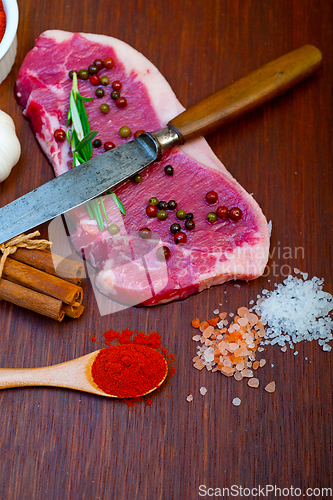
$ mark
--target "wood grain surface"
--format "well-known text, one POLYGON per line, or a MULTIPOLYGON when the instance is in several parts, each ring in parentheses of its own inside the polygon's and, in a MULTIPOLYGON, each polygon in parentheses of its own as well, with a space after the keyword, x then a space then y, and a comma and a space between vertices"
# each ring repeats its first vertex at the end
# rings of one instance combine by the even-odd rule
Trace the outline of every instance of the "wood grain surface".
MULTIPOLYGON (((122 402, 65 389, 37 388, 3 390, 0 394, 0 434, 1 438, 0 497, 4 500, 191 500, 199 499, 199 485, 213 488, 275 486, 279 488, 302 488, 302 498, 312 498, 306 488, 333 488, 332 433, 332 353, 323 352, 316 342, 298 344, 298 356, 272 347, 265 350, 267 365, 260 373, 260 388, 254 389, 218 373, 198 372, 191 365, 197 347, 192 340, 191 318, 210 318, 216 306, 232 312, 256 297, 263 288, 272 288, 295 267, 325 279, 325 290, 332 293, 332 89, 333 3, 326 0, 170 0, 166 3, 149 0, 96 1, 60 0, 51 3, 43 0, 19 0, 18 54, 12 71, 0 87, 0 108, 13 117, 22 146, 22 156, 12 173, 0 186, 0 206, 4 205, 52 178, 53 173, 14 97, 14 85, 19 67, 39 34, 49 28, 106 34, 122 39, 140 51, 157 66, 170 83, 182 104, 187 107, 271 60, 305 44, 315 45, 323 52, 323 66, 315 75, 273 102, 206 138, 213 150, 239 182, 254 196, 273 225, 270 260, 266 275, 252 282, 231 282, 178 302, 152 308, 133 308, 100 317, 89 280, 84 282, 86 312, 80 319, 58 323, 4 302, 0 303, 1 367, 32 367, 58 363, 89 353, 102 345, 91 342, 91 334, 100 342, 105 330, 127 328, 161 332, 163 346, 175 355, 176 374, 156 396, 149 407, 142 402, 132 409, 122 402), (267 394, 262 388, 274 378, 278 387, 274 394, 267 394), (243 400, 238 408, 231 403, 234 396, 243 400), (198 392, 201 385, 209 390, 204 397, 198 392), (185 400, 190 393, 195 397, 191 404, 185 400)), ((265 498, 291 498, 275 491, 265 498)), ((222 498, 258 498, 253 495, 233 495, 222 498)), ((330 498, 321 493, 317 498, 330 498)))

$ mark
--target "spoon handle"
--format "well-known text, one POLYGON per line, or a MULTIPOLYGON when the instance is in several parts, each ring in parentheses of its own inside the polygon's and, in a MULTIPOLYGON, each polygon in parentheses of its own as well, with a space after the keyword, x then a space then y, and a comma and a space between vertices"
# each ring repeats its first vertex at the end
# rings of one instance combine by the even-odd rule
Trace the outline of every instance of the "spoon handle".
POLYGON ((99 351, 95 351, 79 358, 74 359, 70 361, 45 367, 20 369, 16 368, 4 368, 0 369, 0 389, 4 389, 17 387, 38 386, 49 386, 67 388, 106 395, 92 385, 93 381, 91 375, 91 366, 98 352, 99 351))
POLYGON ((52 372, 51 367, 47 367, 43 368, 29 368, 25 369, 11 368, 4 368, 0 369, 0 389, 19 387, 30 386, 56 385, 59 383, 59 379, 56 377, 52 377, 52 372))

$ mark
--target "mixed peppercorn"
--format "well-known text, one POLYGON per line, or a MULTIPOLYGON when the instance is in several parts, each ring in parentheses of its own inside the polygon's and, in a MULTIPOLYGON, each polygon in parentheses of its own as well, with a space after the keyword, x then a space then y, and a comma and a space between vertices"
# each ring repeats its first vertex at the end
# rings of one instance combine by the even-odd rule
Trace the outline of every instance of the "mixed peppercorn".
MULTIPOLYGON (((223 219, 229 218, 234 221, 239 221, 242 217, 242 210, 237 207, 233 207, 229 209, 225 206, 219 206, 215 212, 208 212, 207 217, 208 222, 212 223, 216 222, 218 218, 223 219)), ((215 191, 211 191, 206 194, 205 201, 210 205, 216 204, 218 201, 218 195, 215 191)))
MULTIPOLYGON (((106 57, 104 60, 100 59, 95 59, 93 63, 88 66, 88 69, 83 68, 76 72, 79 79, 84 80, 88 80, 94 86, 98 87, 95 91, 95 96, 100 99, 104 97, 106 90, 102 87, 107 87, 110 83, 109 76, 105 75, 100 77, 98 74, 101 70, 106 69, 111 70, 115 65, 114 59, 111 57, 106 57)), ((128 103, 126 97, 121 95, 121 91, 123 87, 122 81, 114 80, 111 84, 112 90, 110 94, 112 100, 118 108, 125 108, 128 103)), ((57 142, 64 142, 66 139, 66 132, 62 129, 57 129, 54 133, 54 137, 57 142)), ((125 125, 119 129, 119 136, 126 139, 131 136, 132 132, 129 127, 125 125)), ((100 104, 99 108, 102 114, 107 114, 110 112, 110 105, 104 102, 100 104)), ((112 141, 108 141, 103 144, 106 152, 116 147, 112 141)), ((98 138, 93 141, 92 146, 99 149, 102 145, 102 141, 98 138)), ((139 129, 133 136, 136 138, 145 131, 139 129)), ((69 78, 73 79, 74 69, 68 72, 69 78)))
MULTIPOLYGON (((150 218, 157 218, 162 221, 168 218, 168 211, 172 211, 176 210, 178 206, 176 200, 164 201, 159 201, 157 197, 151 197, 146 208, 146 215, 150 218)), ((242 210, 236 206, 229 209, 225 206, 219 206, 215 212, 209 212, 207 215, 207 222, 213 223, 220 219, 224 219, 228 218, 234 221, 239 221, 242 217, 242 210)), ((184 229, 190 231, 195 230, 194 214, 183 209, 179 208, 176 212, 176 217, 180 222, 184 220, 184 229)), ((176 222, 171 224, 170 229, 176 244, 183 244, 187 242, 187 234, 182 229, 180 223, 176 222)), ((169 258, 171 254, 169 247, 164 246, 159 248, 157 257, 161 260, 165 260, 169 258)), ((214 191, 209 191, 205 197, 205 201, 210 205, 218 203, 218 194, 214 191)), ((148 228, 142 228, 139 233, 142 238, 150 238, 151 233, 148 228)), ((173 175, 174 171, 172 165, 167 165, 164 169, 165 175, 173 175)))

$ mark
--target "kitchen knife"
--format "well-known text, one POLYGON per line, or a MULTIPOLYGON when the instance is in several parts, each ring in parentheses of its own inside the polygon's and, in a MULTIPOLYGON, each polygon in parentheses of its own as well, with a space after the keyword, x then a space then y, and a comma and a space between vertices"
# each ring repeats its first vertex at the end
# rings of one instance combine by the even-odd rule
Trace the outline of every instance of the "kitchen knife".
POLYGON ((136 139, 103 154, 59 176, 0 209, 0 244, 21 233, 33 228, 90 200, 110 189, 129 177, 131 177, 153 162, 159 160, 164 152, 170 148, 202 135, 208 134, 250 112, 285 92, 309 76, 321 66, 322 54, 315 46, 305 45, 263 66, 244 77, 218 91, 185 111, 170 121, 165 128, 153 133, 143 133, 136 139))

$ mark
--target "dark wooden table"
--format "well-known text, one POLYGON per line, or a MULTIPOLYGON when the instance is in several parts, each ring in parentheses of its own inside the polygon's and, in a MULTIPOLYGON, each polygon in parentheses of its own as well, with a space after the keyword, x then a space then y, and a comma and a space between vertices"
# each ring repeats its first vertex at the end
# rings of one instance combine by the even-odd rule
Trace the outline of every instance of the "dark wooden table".
MULTIPOLYGON (((163 345, 176 357, 176 374, 148 407, 143 402, 131 409, 124 403, 70 390, 39 388, 5 390, 0 393, 1 470, 0 497, 4 500, 112 500, 132 499, 145 500, 198 499, 200 485, 212 488, 274 486, 278 488, 301 488, 303 499, 306 488, 333 487, 332 436, 332 353, 323 352, 316 342, 298 344, 299 356, 270 347, 266 351, 267 366, 261 370, 259 390, 250 389, 245 382, 193 369, 191 360, 195 353, 191 323, 192 317, 209 318, 221 301, 225 310, 235 312, 239 306, 246 305, 264 288, 271 288, 295 267, 325 279, 325 290, 332 293, 332 48, 332 2, 325 0, 219 0, 170 1, 164 4, 149 0, 97 1, 59 0, 53 3, 40 0, 19 0, 18 54, 13 70, 0 87, 0 108, 13 116, 22 146, 22 157, 9 178, 0 185, 1 206, 52 178, 53 174, 14 98, 14 81, 24 57, 40 33, 50 28, 106 34, 122 39, 140 51, 157 66, 170 83, 183 105, 188 106, 261 65, 304 44, 315 44, 323 53, 323 67, 313 77, 268 105, 207 138, 214 151, 240 183, 253 194, 273 226, 268 274, 250 283, 228 283, 182 301, 152 308, 135 308, 100 317, 89 281, 84 282, 86 313, 78 320, 69 320, 60 324, 4 302, 0 303, 1 367, 35 367, 61 362, 88 353, 96 348, 89 337, 94 334, 100 342, 105 330, 127 328, 161 332, 163 345), (271 396, 262 389, 273 378, 278 388, 271 396), (231 403, 234 397, 240 397, 243 403, 237 408, 231 403), (209 390, 203 398, 198 391, 202 385, 209 390), (195 395, 192 404, 185 400, 189 394, 195 395)), ((233 495, 227 498, 257 498, 253 496, 233 495)), ((280 498, 277 491, 266 497, 280 498)))

